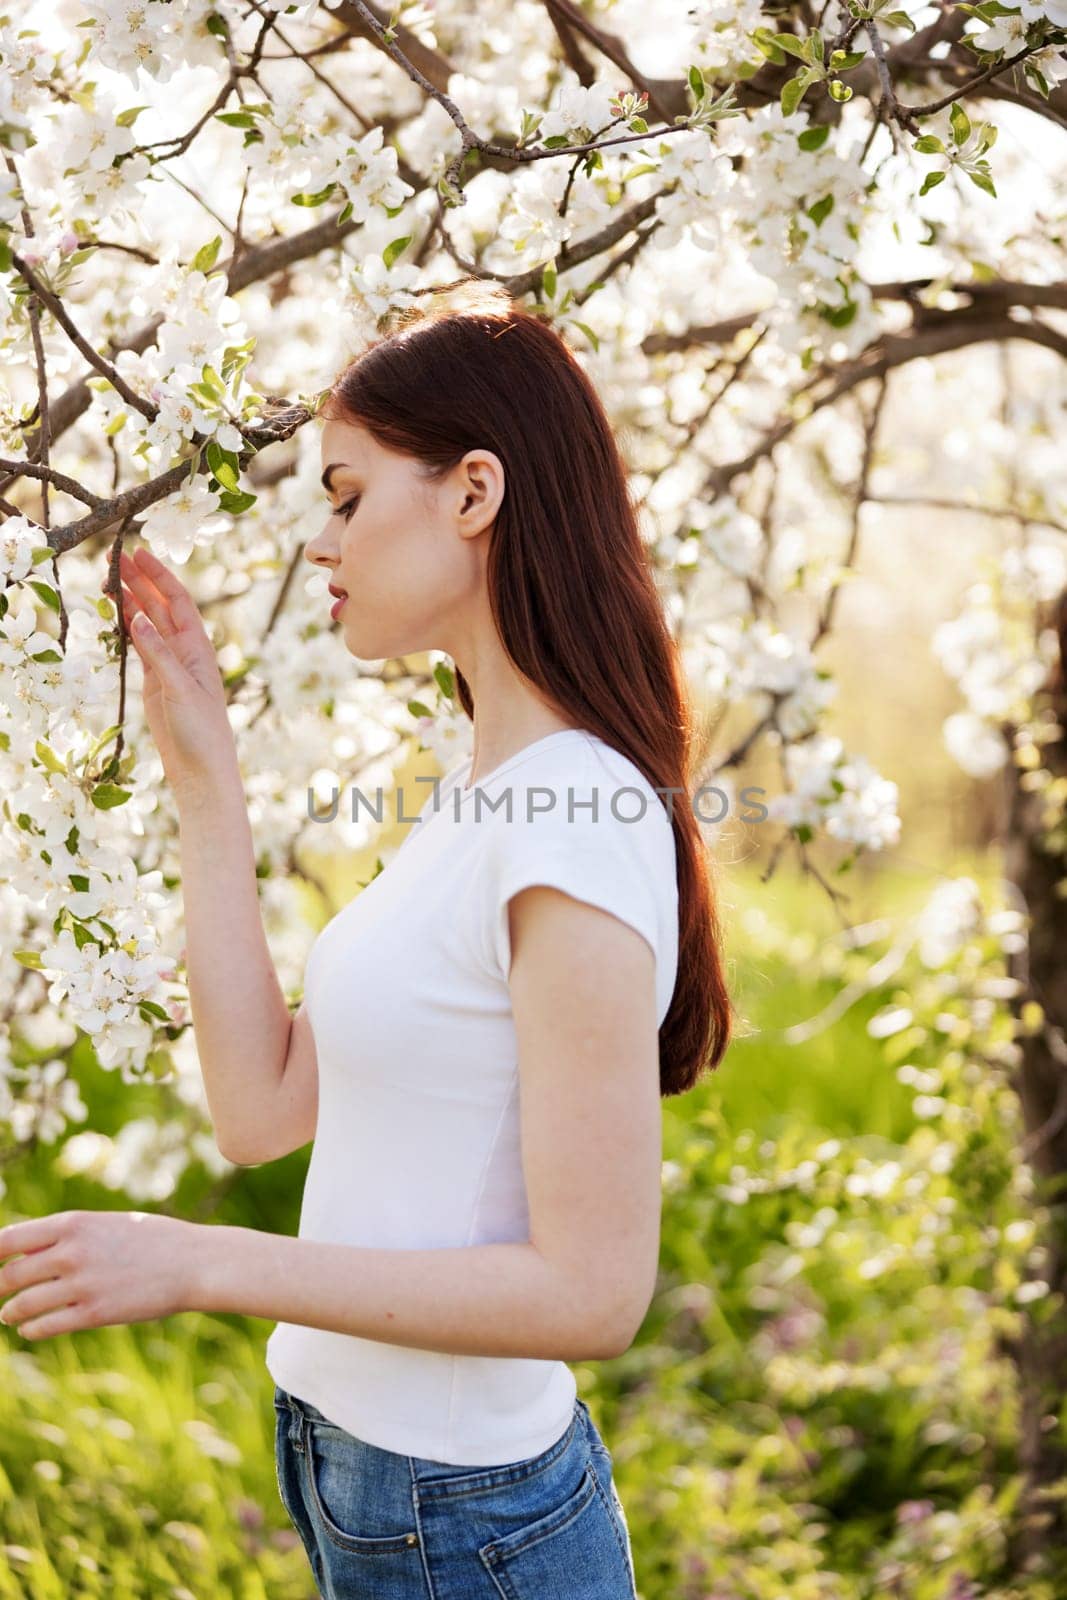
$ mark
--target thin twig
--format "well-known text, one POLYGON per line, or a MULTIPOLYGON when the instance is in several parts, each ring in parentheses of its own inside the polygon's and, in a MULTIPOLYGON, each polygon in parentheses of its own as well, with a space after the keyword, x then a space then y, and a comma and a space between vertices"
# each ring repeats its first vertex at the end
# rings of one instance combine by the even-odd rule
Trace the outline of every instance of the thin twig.
POLYGON ((42 303, 51 313, 74 345, 96 371, 103 375, 128 404, 151 422, 158 416, 158 408, 133 391, 117 371, 81 334, 66 311, 61 300, 46 287, 34 271, 17 252, 12 251, 12 262, 42 303))

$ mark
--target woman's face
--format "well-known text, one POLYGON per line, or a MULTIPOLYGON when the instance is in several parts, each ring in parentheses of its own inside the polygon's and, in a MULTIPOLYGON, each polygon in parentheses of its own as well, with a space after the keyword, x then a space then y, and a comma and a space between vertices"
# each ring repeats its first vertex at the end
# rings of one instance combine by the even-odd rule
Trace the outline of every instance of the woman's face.
POLYGON ((503 471, 498 458, 489 451, 471 450, 445 478, 432 484, 414 459, 383 447, 363 425, 326 420, 321 435, 321 461, 332 511, 321 533, 305 546, 306 559, 327 570, 330 583, 347 594, 336 617, 350 653, 365 660, 385 659, 430 649, 450 650, 472 602, 483 587, 487 540, 475 536, 491 527, 503 493, 503 471))

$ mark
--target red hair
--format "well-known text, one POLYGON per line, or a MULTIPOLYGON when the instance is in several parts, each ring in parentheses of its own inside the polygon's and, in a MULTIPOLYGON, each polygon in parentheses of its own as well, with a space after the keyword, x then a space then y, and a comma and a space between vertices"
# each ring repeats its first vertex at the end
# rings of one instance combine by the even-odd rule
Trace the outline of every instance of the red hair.
MULTIPOLYGON (((516 667, 568 718, 629 757, 656 789, 673 794, 679 913, 679 962, 673 997, 659 1034, 661 1095, 681 1094, 720 1062, 730 1040, 734 1016, 724 977, 721 931, 712 884, 712 863, 692 806, 693 725, 678 650, 670 633, 629 494, 625 466, 597 391, 569 347, 550 325, 480 280, 463 280, 457 297, 401 314, 343 369, 328 393, 321 415, 362 425, 385 447, 417 458, 434 478, 445 475, 471 448, 491 449, 505 466, 506 487, 490 538, 487 571, 490 606, 502 643, 516 667)), ((459 702, 471 719, 475 708, 469 685, 457 668, 455 678, 459 702)))

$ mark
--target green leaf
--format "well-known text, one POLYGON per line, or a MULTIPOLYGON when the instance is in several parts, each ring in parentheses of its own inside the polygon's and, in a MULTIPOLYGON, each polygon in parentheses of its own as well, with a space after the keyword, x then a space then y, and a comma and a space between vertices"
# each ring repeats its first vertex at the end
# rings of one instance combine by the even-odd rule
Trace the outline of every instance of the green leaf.
POLYGON ((971 128, 971 123, 966 113, 958 102, 954 102, 950 109, 950 120, 954 142, 958 147, 965 143, 970 134, 971 128))
POLYGON ((599 352, 599 339, 593 330, 585 323, 578 321, 574 321, 573 325, 579 328, 594 346, 595 351, 599 352))
POLYGON ((412 236, 404 236, 390 242, 382 252, 382 258, 386 268, 391 268, 400 255, 411 241, 412 236))
POLYGON ((706 90, 704 79, 700 68, 694 64, 688 68, 688 80, 689 86, 697 102, 703 100, 706 90))
POLYGON ((82 874, 72 873, 69 877, 69 882, 76 892, 88 893, 90 880, 86 875, 82 874))
POLYGON ((420 718, 433 716, 433 712, 421 702, 413 699, 407 702, 407 709, 412 716, 420 718))
POLYGON ((1048 100, 1050 93, 1050 86, 1041 71, 1031 62, 1024 62, 1023 67, 1025 75, 1030 82, 1043 99, 1048 100))
POLYGON ((905 28, 911 32, 916 32, 916 24, 908 13, 899 9, 882 15, 879 22, 892 26, 905 28))
POLYGON ((454 694, 454 677, 452 672, 445 663, 439 662, 434 666, 433 673, 434 678, 442 692, 450 700, 454 694))
POLYGON ((131 797, 132 791, 125 790, 111 783, 100 783, 90 792, 90 801, 100 809, 110 809, 123 804, 131 797))
POLYGON ((201 370, 201 377, 204 384, 219 395, 220 400, 225 398, 225 387, 220 376, 210 364, 204 364, 201 370))
POLYGON ((292 203, 299 206, 308 207, 315 207, 325 202, 333 193, 336 187, 336 183, 332 182, 316 193, 300 193, 291 197, 292 203))
POLYGON ((554 260, 545 264, 542 271, 542 287, 548 299, 554 300, 556 295, 558 282, 556 265, 554 260))
POLYGON ((86 761, 91 760, 121 731, 119 723, 107 728, 93 743, 86 756, 86 761))
POLYGON ((807 209, 806 213, 818 227, 823 219, 832 211, 834 204, 834 197, 831 193, 820 199, 807 209))
POLYGON ((215 236, 211 241, 200 248, 195 255, 191 264, 191 270, 207 273, 216 261, 221 245, 221 236, 215 236))
POLYGON ((223 488, 236 494, 240 492, 238 475, 230 464, 224 461, 219 464, 217 468, 213 469, 214 476, 223 488))
POLYGON ((132 126, 139 114, 148 107, 144 105, 139 105, 128 108, 117 114, 115 120, 117 126, 126 127, 132 126))
POLYGON ((227 125, 240 128, 252 128, 256 126, 255 118, 246 111, 218 113, 215 119, 227 125))
POLYGON ((231 514, 239 514, 250 508, 257 500, 257 495, 243 491, 225 491, 219 495, 218 502, 220 509, 231 514))
POLYGON ((970 171, 967 175, 975 185, 996 199, 997 195, 993 180, 988 173, 970 171))
POLYGON ((802 73, 789 80, 783 85, 780 96, 780 103, 783 115, 787 117, 793 114, 799 106, 808 85, 806 73, 802 73))
POLYGON ((775 41, 779 48, 787 52, 791 55, 806 62, 810 61, 807 42, 801 40, 789 33, 777 33, 775 37, 775 41))
POLYGON ((234 473, 240 473, 240 458, 234 451, 221 447, 217 440, 213 438, 206 443, 206 457, 209 468, 217 477, 219 467, 227 468, 234 473))
POLYGON ((654 172, 658 170, 657 166, 653 163, 641 163, 636 166, 629 168, 623 173, 620 179, 620 183, 624 185, 635 178, 650 172, 654 172))
POLYGON ((40 955, 35 951, 29 950, 13 951, 14 959, 23 966, 35 970, 43 970, 40 955))
POLYGON ((830 66, 838 73, 850 70, 866 59, 866 51, 852 52, 834 51, 830 59, 830 66))
POLYGON ((858 309, 858 303, 849 299, 844 305, 832 308, 825 308, 823 314, 826 321, 832 326, 838 328, 844 327, 853 321, 858 309))
POLYGON ((52 649, 47 649, 29 657, 31 660, 43 664, 56 663, 61 662, 63 658, 60 653, 52 649))
POLYGON ((59 774, 65 774, 66 770, 65 765, 44 741, 38 740, 35 744, 35 754, 48 771, 59 774))
POLYGON ((919 196, 921 197, 944 180, 947 174, 944 170, 938 170, 927 174, 919 191, 919 196))
POLYGON ((0 271, 5 273, 9 271, 12 265, 12 252, 9 244, 6 238, 0 238, 0 271))
POLYGON ((780 36, 770 29, 765 27, 760 27, 752 31, 750 36, 757 47, 767 58, 776 64, 781 64, 785 59, 785 55, 779 44, 780 36))
POLYGON ((933 135, 923 135, 914 141, 913 147, 916 152, 924 154, 944 154, 944 146, 941 139, 933 135))
POLYGON ((30 580, 30 586, 47 606, 58 614, 60 610, 60 597, 52 586, 40 580, 30 580))
POLYGON ((828 125, 816 125, 805 130, 797 136, 797 140, 799 148, 806 151, 813 151, 822 147, 829 137, 830 129, 828 125))
POLYGON ((827 85, 830 98, 839 103, 844 103, 851 99, 853 94, 853 89, 838 79, 831 79, 827 85))
POLYGON ((154 1018, 166 1022, 170 1021, 169 1013, 158 1003, 150 1000, 141 1000, 139 1004, 139 1009, 145 1021, 154 1018))

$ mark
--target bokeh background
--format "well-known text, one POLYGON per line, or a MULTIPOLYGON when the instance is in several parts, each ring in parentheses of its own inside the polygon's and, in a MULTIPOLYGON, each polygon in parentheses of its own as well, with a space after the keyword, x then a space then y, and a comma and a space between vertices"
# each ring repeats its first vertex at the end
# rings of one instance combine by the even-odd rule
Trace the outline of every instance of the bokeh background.
MULTIPOLYGON (((0 22, 0 400, 3 596, 0 618, 0 1219, 81 1207, 139 1206, 197 1221, 295 1233, 309 1148, 260 1167, 234 1168, 215 1149, 181 979, 183 936, 175 813, 129 688, 129 803, 107 811, 110 844, 167 893, 118 901, 116 944, 150 906, 155 946, 174 963, 144 1011, 135 993, 93 1040, 76 995, 53 991, 47 955, 65 897, 43 874, 5 797, 82 807, 87 744, 111 719, 120 671, 110 644, 65 625, 95 607, 117 542, 135 536, 181 568, 218 642, 258 847, 264 922, 292 1005, 313 936, 388 861, 427 790, 415 783, 463 757, 470 735, 439 656, 354 663, 326 622, 324 583, 305 575, 301 549, 325 516, 310 400, 387 315, 471 266, 553 320, 589 368, 621 433, 648 548, 685 660, 705 776, 774 801, 771 818, 708 826, 740 1032, 718 1072, 664 1109, 663 1230, 658 1288, 639 1337, 623 1357, 575 1368, 580 1389, 613 1453, 643 1600, 1054 1600, 1067 1594, 1067 1256, 1064 1251, 1065 906, 1067 524, 1064 5, 733 4, 595 0, 471 8, 192 0, 142 5, 18 2, 0 22), (239 396, 199 393, 196 439, 174 421, 201 370, 249 336, 247 399, 288 398, 290 423, 255 454, 233 448, 239 396), (59 763, 43 765, 19 730, 41 676, 11 642, 28 605, 66 651, 65 723, 33 725, 59 763), (621 115, 636 139, 598 158, 511 166, 486 141, 514 144, 528 109, 573 147, 597 138, 621 92, 648 95, 621 115), (20 552, 75 525, 86 508, 48 479, 49 460, 104 499, 146 483, 134 515, 103 514, 32 587, 20 552), (156 415, 150 428, 99 367, 92 382, 47 303, 48 285, 156 415), (338 782, 391 796, 384 825, 310 820, 338 782), (209 436, 222 449, 181 506, 159 477, 209 436), (264 29, 264 58, 177 151, 264 29), (353 154, 352 132, 383 134, 378 190, 353 154), (800 48, 819 64, 800 111, 787 108, 800 48), (440 95, 447 88, 478 132, 469 160, 440 95), (997 124, 991 195, 974 142, 986 118, 997 124), (631 204, 641 213, 588 256, 579 247, 631 204), (51 456, 38 424, 42 388, 56 397, 51 456), (384 48, 387 21, 424 83, 384 48), (732 83, 738 116, 703 116, 732 83), (840 395, 800 420, 810 387, 840 395), (861 58, 829 70, 840 40, 861 58)), ((0 1600, 313 1600, 312 1574, 276 1491, 265 1321, 191 1313, 32 1343, 0 1326, 0 1600)))

